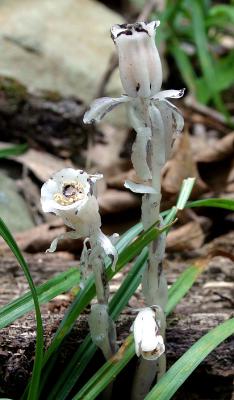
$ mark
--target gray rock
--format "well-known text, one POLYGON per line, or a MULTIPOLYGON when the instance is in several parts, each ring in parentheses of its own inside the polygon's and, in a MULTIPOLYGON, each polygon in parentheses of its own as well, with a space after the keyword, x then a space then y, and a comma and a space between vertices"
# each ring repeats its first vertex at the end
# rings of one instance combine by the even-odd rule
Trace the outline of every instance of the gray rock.
POLYGON ((15 181, 8 177, 0 171, 0 215, 3 220, 9 229, 9 230, 13 232, 17 232, 25 230, 33 227, 34 225, 32 218, 22 197, 19 195, 15 181))
MULTIPOLYGON (((14 78, 27 86, 31 91, 46 90, 58 92, 62 95, 67 96, 73 95, 88 104, 94 97, 101 79, 107 67, 110 56, 115 50, 109 33, 111 25, 123 22, 121 17, 100 3, 90 0, 0 0, 0 46, 1 50, 0 65, 0 75, 14 78)), ((118 74, 114 74, 113 78, 108 86, 108 95, 117 96, 123 91, 118 74)))

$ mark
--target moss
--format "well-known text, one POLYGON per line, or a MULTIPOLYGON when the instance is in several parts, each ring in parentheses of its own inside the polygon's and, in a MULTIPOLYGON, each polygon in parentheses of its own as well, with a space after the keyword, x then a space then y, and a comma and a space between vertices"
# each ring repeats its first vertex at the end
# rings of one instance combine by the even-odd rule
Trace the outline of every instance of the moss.
POLYGON ((6 97, 8 101, 12 101, 16 104, 26 99, 28 95, 27 90, 24 85, 13 79, 4 77, 0 77, 0 92, 3 92, 6 97))

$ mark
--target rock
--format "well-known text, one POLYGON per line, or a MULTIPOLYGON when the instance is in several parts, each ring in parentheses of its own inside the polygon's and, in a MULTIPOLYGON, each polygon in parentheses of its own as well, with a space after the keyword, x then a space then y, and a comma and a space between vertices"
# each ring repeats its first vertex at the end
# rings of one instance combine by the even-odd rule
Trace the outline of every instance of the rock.
POLYGON ((34 225, 32 218, 22 197, 19 195, 15 181, 0 172, 0 213, 1 217, 9 229, 9 230, 13 232, 17 232, 25 230, 33 227, 34 225))
MULTIPOLYGON (((122 17, 96 1, 90 0, 58 0, 54 3, 50 0, 9 0, 0 2, 0 43, 1 53, 5 56, 0 58, 0 75, 16 79, 26 85, 31 91, 46 90, 58 92, 63 96, 75 96, 88 105, 95 96, 100 81, 107 68, 109 60, 115 49, 109 33, 111 25, 122 22, 122 17)), ((114 74, 107 91, 109 96, 118 96, 123 91, 118 74, 114 74)), ((118 119, 118 113, 113 113, 112 118, 118 119)))

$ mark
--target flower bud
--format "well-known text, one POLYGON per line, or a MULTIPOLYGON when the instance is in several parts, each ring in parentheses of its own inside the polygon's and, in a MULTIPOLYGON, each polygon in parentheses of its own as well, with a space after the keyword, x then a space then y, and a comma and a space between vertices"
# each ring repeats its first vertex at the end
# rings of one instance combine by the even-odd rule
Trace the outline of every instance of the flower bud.
POLYGON ((162 71, 160 58, 155 43, 155 32, 160 23, 159 21, 154 21, 147 24, 143 22, 138 22, 131 24, 114 25, 111 30, 111 35, 113 40, 117 47, 119 58, 119 64, 120 76, 123 87, 127 95, 134 98, 139 96, 140 97, 148 98, 160 91, 162 80, 162 71))
POLYGON ((135 347, 136 354, 139 358, 140 354, 144 358, 148 360, 154 360, 161 356, 164 353, 165 349, 163 338, 159 333, 159 329, 156 320, 155 312, 152 308, 148 307, 141 310, 138 314, 133 324, 132 330, 134 335, 135 347))

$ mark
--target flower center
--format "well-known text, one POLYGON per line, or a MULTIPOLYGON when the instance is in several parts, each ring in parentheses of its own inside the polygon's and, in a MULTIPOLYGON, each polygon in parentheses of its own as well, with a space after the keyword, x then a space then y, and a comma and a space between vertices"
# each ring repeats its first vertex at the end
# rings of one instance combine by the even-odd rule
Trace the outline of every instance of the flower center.
POLYGON ((77 182, 67 182, 63 184, 62 193, 55 193, 54 196, 54 200, 59 204, 65 206, 70 205, 78 201, 82 200, 85 196, 84 190, 84 186, 81 183, 77 182))

